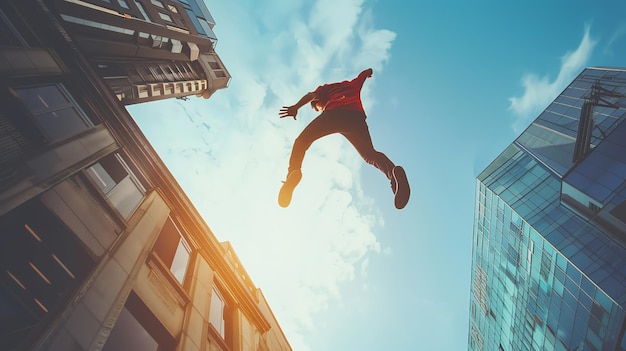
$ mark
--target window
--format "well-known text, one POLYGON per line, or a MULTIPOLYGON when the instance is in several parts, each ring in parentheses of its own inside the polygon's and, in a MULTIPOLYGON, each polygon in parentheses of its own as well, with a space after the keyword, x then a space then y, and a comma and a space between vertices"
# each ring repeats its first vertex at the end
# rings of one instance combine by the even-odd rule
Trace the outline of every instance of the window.
POLYGON ((27 46, 26 42, 19 33, 19 31, 15 28, 11 22, 7 17, 1 9, 0 12, 0 46, 12 46, 16 47, 21 46, 27 46))
POLYGON ((167 5, 167 6, 170 11, 174 13, 178 13, 177 8, 174 6, 170 4, 167 5))
POLYGON ((172 22, 172 18, 168 15, 164 13, 160 12, 158 12, 159 17, 164 20, 170 22, 172 22))
POLYGON ((0 338, 3 349, 30 349, 29 345, 35 340, 41 330, 61 311, 90 272, 95 264, 84 247, 74 234, 36 198, 0 217, 0 227, 2 231, 0 238, 0 310, 0 338))
POLYGON ((219 290, 217 286, 214 286, 212 290, 209 315, 210 331, 209 335, 217 342, 221 344, 224 344, 229 347, 232 347, 233 332, 232 323, 232 312, 228 304, 219 290))
POLYGON ((158 0, 151 0, 151 2, 152 4, 161 8, 164 8, 164 6, 162 2, 158 0))
POLYGON ((219 63, 211 61, 208 61, 208 63, 211 69, 217 70, 222 69, 219 64, 219 63))
POLYGON ((145 20, 149 22, 153 22, 152 21, 142 4, 139 1, 135 0, 135 3, 145 20))
POLYGON ((66 91, 59 85, 44 86, 20 89, 16 89, 15 91, 25 106, 33 115, 37 124, 49 141, 63 139, 77 134, 93 126, 93 124, 72 101, 66 91))
POLYGON ((135 209, 136 209, 143 198, 145 190, 132 173, 119 154, 114 153, 106 156, 97 163, 85 170, 86 173, 96 186, 100 189, 102 193, 124 218, 128 219, 135 209))
POLYGON ((152 351, 173 351, 175 348, 175 341, 166 329, 137 295, 133 292, 131 292, 104 346, 103 351, 131 350, 152 351))
POLYGON ((120 6, 126 9, 129 9, 129 7, 126 1, 124 0, 117 0, 120 6))
POLYGON ((154 246, 154 251, 178 281, 178 282, 182 284, 184 280, 190 258, 191 249, 189 245, 182 236, 179 229, 170 217, 166 221, 154 246))
POLYGON ((181 53, 183 48, 183 45, 181 41, 175 39, 171 39, 170 41, 172 46, 171 51, 173 53, 181 53))
POLYGON ((133 30, 124 28, 107 24, 102 23, 84 19, 72 16, 61 14, 61 18, 66 21, 71 23, 75 23, 77 24, 99 29, 132 36, 136 32, 133 30))
POLYGON ((221 336, 223 339, 225 336, 225 329, 224 316, 225 304, 223 299, 220 294, 214 286, 210 302, 210 309, 209 322, 221 336))

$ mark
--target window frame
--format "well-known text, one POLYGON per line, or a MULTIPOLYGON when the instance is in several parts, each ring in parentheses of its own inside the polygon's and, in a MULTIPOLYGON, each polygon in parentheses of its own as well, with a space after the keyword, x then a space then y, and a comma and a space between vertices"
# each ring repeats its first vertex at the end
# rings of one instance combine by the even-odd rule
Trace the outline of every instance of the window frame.
MULTIPOLYGON (((45 144, 53 144, 57 142, 69 139, 81 134, 93 128, 98 124, 101 124, 99 120, 90 118, 81 107, 62 83, 52 83, 30 86, 16 87, 11 89, 23 106, 24 110, 28 112, 34 125, 44 138, 45 144), (66 110, 73 110, 80 121, 84 123, 84 128, 69 134, 63 135, 54 135, 49 132, 39 120, 39 116, 43 116, 47 114, 55 113, 66 110), (65 99, 66 102, 62 104, 46 107, 42 109, 34 109, 28 102, 24 100, 22 95, 20 95, 20 91, 40 89, 49 87, 56 88, 61 97, 65 99)), ((37 95, 44 105, 40 95, 37 95)))
POLYGON ((174 23, 172 17, 170 15, 160 11, 157 11, 158 14, 160 18, 161 19, 170 23, 174 23))
POLYGON ((139 0, 134 0, 134 2, 139 11, 144 18, 147 22, 153 23, 153 21, 150 15, 147 10, 139 0))
POLYGON ((223 288, 224 285, 219 282, 219 277, 215 278, 211 293, 209 305, 210 306, 209 315, 207 326, 209 334, 212 338, 216 340, 222 350, 232 350, 234 345, 234 341, 236 333, 236 328, 234 312, 235 303, 231 296, 226 294, 227 290, 223 288), (223 324, 223 332, 219 331, 211 320, 213 315, 213 306, 214 308, 213 298, 215 293, 217 295, 222 303, 222 310, 220 314, 220 317, 223 324))
POLYGON ((186 236, 172 216, 168 216, 157 237, 152 248, 152 253, 157 259, 162 269, 170 277, 172 281, 176 281, 178 286, 182 288, 189 282, 188 278, 192 267, 192 263, 196 255, 196 251, 186 236), (187 253, 185 267, 182 276, 179 277, 176 272, 172 271, 176 261, 181 246, 187 253), (169 246, 167 240, 169 239, 162 236, 164 235, 172 235, 174 234, 178 234, 178 240, 176 243, 176 247, 173 251, 164 253, 161 249, 163 247, 169 246), (165 231, 169 223, 175 231, 165 231), (162 257, 165 253, 172 257, 162 257))
MULTIPOLYGON (((141 299, 135 291, 131 291, 121 310, 122 311, 126 310, 130 315, 143 329, 150 337, 153 340, 157 343, 157 347, 155 351, 175 351, 177 344, 176 339, 170 334, 162 323, 150 309, 141 299)), ((103 351, 107 351, 107 344, 111 335, 117 335, 116 327, 122 313, 121 311, 114 325, 102 348, 103 351)))
POLYGON ((82 170, 82 176, 96 193, 98 194, 100 199, 106 203, 122 226, 129 221, 145 199, 148 191, 139 178, 135 174, 132 169, 125 160, 125 156, 120 149, 106 155, 82 170), (102 160, 109 157, 113 157, 119 162, 119 166, 126 172, 126 176, 118 181, 109 189, 105 191, 102 186, 98 182, 98 177, 90 173, 99 174, 93 168, 98 164, 110 176, 106 168, 101 165, 102 160), (120 185, 128 178, 141 197, 137 203, 133 205, 133 209, 129 210, 126 216, 121 211, 114 203, 109 195, 120 189, 120 185))

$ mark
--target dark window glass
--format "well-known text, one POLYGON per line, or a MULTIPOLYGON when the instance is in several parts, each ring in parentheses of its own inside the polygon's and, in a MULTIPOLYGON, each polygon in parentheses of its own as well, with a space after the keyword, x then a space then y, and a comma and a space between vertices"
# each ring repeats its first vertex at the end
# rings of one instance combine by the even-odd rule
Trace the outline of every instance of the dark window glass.
POLYGON ((171 351, 175 349, 175 341, 159 321, 149 309, 134 292, 131 292, 102 350, 107 351, 129 350, 138 351, 171 351))
POLYGON ((21 37, 19 33, 11 23, 4 13, 0 9, 0 46, 25 46, 25 42, 21 37))
POLYGON ((58 106, 70 106, 70 103, 57 86, 41 86, 43 87, 38 87, 23 89, 18 89, 16 90, 23 102, 31 112, 36 113, 48 110, 53 107, 58 106))
POLYGON ((61 109, 52 112, 36 115, 37 122, 46 132, 52 139, 60 138, 67 136, 75 135, 87 128, 87 126, 85 122, 74 108, 67 108, 61 109))
POLYGON ((51 140, 56 140, 66 138, 75 135, 84 130, 88 129, 92 124, 72 102, 62 88, 56 85, 19 89, 15 90, 21 100, 27 108, 33 115, 37 123, 47 137, 51 140))
POLYGON ((95 264, 85 249, 71 231, 61 222, 42 204, 37 200, 32 200, 0 218, 0 227, 2 231, 0 238, 0 325, 0 345, 5 349, 28 349, 28 344, 34 340, 32 334, 37 329, 41 329, 59 313, 95 264))
POLYGON ((172 220, 168 218, 164 225, 154 246, 154 250, 161 260, 181 284, 184 280, 190 257, 191 250, 189 245, 182 236, 178 228, 172 220))
POLYGON ((157 351, 159 346, 157 342, 147 331, 125 306, 120 313, 119 317, 102 351, 125 350, 157 351))

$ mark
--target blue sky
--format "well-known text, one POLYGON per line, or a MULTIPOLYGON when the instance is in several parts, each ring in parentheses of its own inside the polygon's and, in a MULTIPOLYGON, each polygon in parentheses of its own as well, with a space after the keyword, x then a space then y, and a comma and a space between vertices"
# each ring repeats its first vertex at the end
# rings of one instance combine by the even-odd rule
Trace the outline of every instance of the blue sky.
POLYGON ((214 30, 219 39, 216 50, 233 77, 229 87, 208 99, 161 101, 128 108, 220 241, 230 240, 255 284, 262 289, 294 350, 467 350, 472 230, 476 177, 585 66, 623 66, 626 49, 626 1, 461 1, 265 0, 205 1, 217 23, 214 30), (341 136, 330 136, 317 141, 308 151, 303 166, 303 178, 288 209, 277 206, 277 194, 286 171, 292 141, 316 113, 303 107, 297 119, 278 119, 278 110, 324 83, 350 79, 367 67, 373 67, 375 76, 364 84, 363 97, 374 146, 406 169, 412 188, 412 197, 405 210, 395 210, 389 183, 379 171, 365 163, 341 136))

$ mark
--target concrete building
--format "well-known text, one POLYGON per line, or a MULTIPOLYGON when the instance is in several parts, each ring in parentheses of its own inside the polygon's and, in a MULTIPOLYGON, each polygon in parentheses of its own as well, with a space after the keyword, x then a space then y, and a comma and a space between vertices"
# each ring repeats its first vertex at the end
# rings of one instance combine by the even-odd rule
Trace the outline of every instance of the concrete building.
POLYGON ((46 2, 65 30, 80 50, 122 103, 131 104, 168 98, 195 95, 208 98, 217 90, 227 87, 230 76, 214 49, 217 39, 212 30, 215 23, 203 0, 57 0, 46 2))
POLYGON ((533 121, 531 125, 478 176, 476 193, 469 331, 469 349, 473 351, 484 350, 567 350, 626 351, 626 98, 626 70, 622 68, 596 68, 587 68, 533 121))
MULTIPOLYGON (((125 109, 126 104, 193 93, 206 97, 220 84, 198 60, 204 56, 217 58, 208 42, 213 42, 209 12, 199 11, 195 21, 206 20, 201 34, 195 27, 185 27, 191 33, 183 38, 171 34, 180 32, 194 9, 190 1, 145 1, 5 0, 0 3, 0 189, 0 344, 3 350, 166 350, 239 351, 292 350, 261 291, 254 285, 229 243, 219 242, 125 109), (168 38, 171 45, 183 44, 181 52, 173 52, 173 46, 163 49, 163 62, 178 65, 185 61, 205 86, 184 92, 166 86, 180 82, 166 77, 147 84, 163 94, 149 93, 144 99, 139 78, 128 74, 126 84, 108 73, 113 66, 126 72, 146 62, 148 54, 123 65, 128 56, 103 55, 95 46, 107 47, 104 31, 115 32, 123 25, 104 21, 113 18, 152 27, 144 33, 168 38), (115 14, 109 11, 118 5, 136 9, 143 5, 145 12, 152 15, 158 2, 182 18, 175 31, 157 21, 139 21, 133 12, 115 14), (100 15, 99 24, 111 27, 94 28, 83 13, 100 15), (171 60, 170 53, 182 58, 171 60)), ((135 28, 134 40, 144 36, 135 28)), ((191 79, 181 74, 181 82, 191 79)), ((208 65, 214 74, 217 66, 208 65)))

